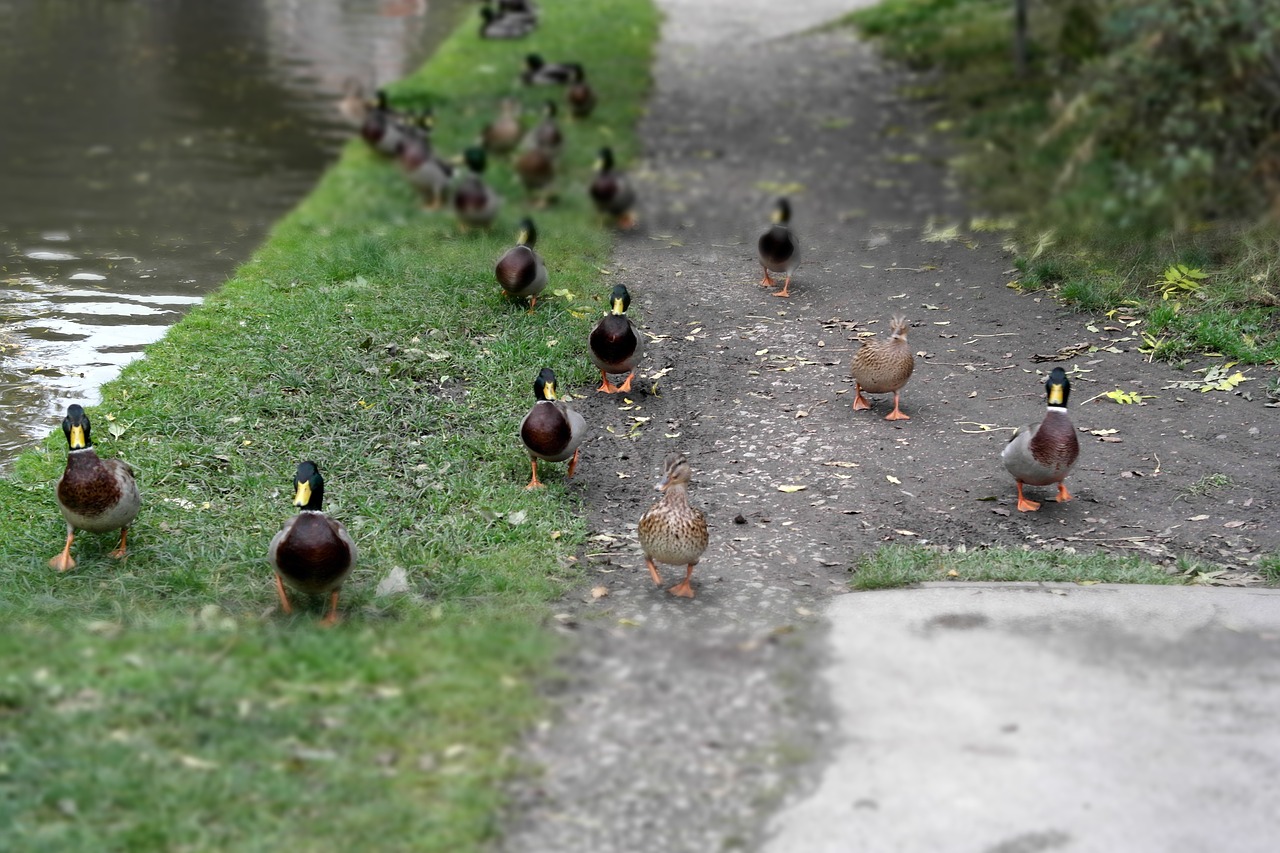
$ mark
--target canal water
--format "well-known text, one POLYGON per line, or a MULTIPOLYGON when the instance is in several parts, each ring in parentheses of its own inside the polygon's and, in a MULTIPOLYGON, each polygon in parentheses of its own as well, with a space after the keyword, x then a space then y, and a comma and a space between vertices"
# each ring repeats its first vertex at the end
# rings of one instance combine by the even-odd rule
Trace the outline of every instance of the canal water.
POLYGON ((0 0, 0 248, 0 469, 57 426, 68 403, 96 404, 100 387, 226 278, 260 244, 270 226, 306 194, 352 133, 335 110, 346 78, 354 77, 370 88, 400 78, 423 62, 437 43, 477 8, 472 0, 0 0))

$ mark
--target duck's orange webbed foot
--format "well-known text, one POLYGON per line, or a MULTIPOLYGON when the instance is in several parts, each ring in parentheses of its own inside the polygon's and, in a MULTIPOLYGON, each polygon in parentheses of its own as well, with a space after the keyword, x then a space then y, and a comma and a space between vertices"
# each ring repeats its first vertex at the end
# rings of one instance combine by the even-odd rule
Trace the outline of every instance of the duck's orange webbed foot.
POLYGON ((894 399, 894 409, 884 418, 887 420, 909 420, 910 416, 900 411, 899 404, 899 396, 897 392, 895 392, 894 399))
POLYGON ((853 411, 868 410, 872 409, 870 402, 862 392, 860 387, 856 387, 856 391, 855 398, 852 404, 853 411))
POLYGON ((278 595, 280 599, 282 611, 286 614, 292 614, 292 608, 289 602, 281 577, 277 574, 275 578, 278 595))
POLYGON ((646 563, 655 586, 662 586, 662 579, 658 571, 654 562, 651 558, 646 557, 646 563))
POLYGON ((1023 485, 1020 481, 1016 481, 1018 498, 1017 509, 1021 512, 1032 512, 1037 511, 1040 507, 1040 503, 1026 498, 1023 493, 1023 485))
POLYGON ((669 588, 669 592, 678 597, 692 598, 695 597, 695 593, 691 585, 690 580, 694 566, 690 565, 687 570, 686 576, 683 581, 669 588))
POLYGON ((1058 494, 1056 500, 1058 502, 1064 502, 1072 500, 1072 496, 1065 485, 1065 482, 1059 482, 1058 487, 1058 494))

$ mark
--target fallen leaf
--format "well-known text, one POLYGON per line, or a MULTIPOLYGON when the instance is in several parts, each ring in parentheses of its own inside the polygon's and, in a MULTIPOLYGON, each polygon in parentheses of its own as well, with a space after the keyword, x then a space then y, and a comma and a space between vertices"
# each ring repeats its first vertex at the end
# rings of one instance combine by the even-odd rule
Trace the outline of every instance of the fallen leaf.
POLYGON ((1200 514, 1189 518, 1188 521, 1202 521, 1208 519, 1210 516, 1207 514, 1200 514))
POLYGON ((893 484, 901 484, 901 480, 892 475, 886 475, 886 480, 893 484))
POLYGON ((523 524, 527 517, 527 510, 519 510, 509 514, 506 519, 511 525, 516 526, 523 524))
POLYGON ((592 598, 597 600, 603 597, 607 597, 610 593, 609 588, 602 585, 592 587, 591 594, 592 598))
POLYGON ((807 485, 781 485, 776 488, 782 492, 789 493, 793 493, 808 489, 807 485))

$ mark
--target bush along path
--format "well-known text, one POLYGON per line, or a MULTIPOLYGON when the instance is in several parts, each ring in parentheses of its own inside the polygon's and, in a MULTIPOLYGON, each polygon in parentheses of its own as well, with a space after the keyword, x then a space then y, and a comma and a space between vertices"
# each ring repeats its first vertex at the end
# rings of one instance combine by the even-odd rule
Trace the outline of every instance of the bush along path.
POLYGON ((556 617, 562 631, 578 638, 557 716, 543 723, 525 752, 544 774, 518 788, 504 849, 511 851, 749 850, 760 844, 766 815, 809 783, 829 730, 817 675, 822 601, 851 588, 943 579, 1255 583, 1276 566, 1279 426, 1262 398, 1184 383, 1190 376, 1146 360, 1124 314, 1098 320, 1006 286, 1015 271, 1002 237, 959 197, 945 173, 946 143, 926 110, 896 94, 913 79, 887 66, 847 28, 778 36, 765 16, 737 15, 726 29, 705 5, 669 0, 651 108, 643 123, 642 226, 618 241, 609 279, 628 286, 648 349, 631 394, 591 394, 577 404, 592 426, 579 483, 588 515, 587 576, 556 617), (685 452, 692 466, 691 500, 708 512, 712 542, 692 575, 697 598, 679 601, 652 582, 635 542, 634 524, 651 501, 664 455, 685 452), (1054 503, 1052 489, 1028 488, 1041 510, 1021 513, 999 453, 1015 427, 1044 417, 1046 376, 1057 365, 1071 378, 1069 406, 1082 451, 1068 482, 1074 500, 1054 503), (916 368, 900 399, 909 420, 887 421, 892 395, 872 395, 872 411, 853 411, 849 362, 862 337, 885 337, 893 314, 905 314, 916 368), (779 195, 790 198, 802 256, 785 300, 763 286, 755 244, 779 195))
POLYGON ((495 158, 485 175, 506 198, 492 231, 461 234, 451 214, 429 212, 395 165, 356 140, 314 191, 227 284, 112 382, 91 414, 97 451, 133 464, 144 496, 123 564, 107 558, 113 536, 81 533, 74 544, 75 570, 59 574, 46 565, 66 536, 52 490, 67 456, 60 429, 0 484, 0 717, 0 822, 13 849, 349 850, 376 838, 379 849, 474 851, 492 836, 504 778, 516 770, 509 746, 536 716, 535 673, 545 673, 555 646, 540 617, 576 570, 564 558, 584 541, 585 525, 565 493, 564 466, 548 466, 546 490, 526 492, 530 465, 516 434, 540 367, 551 366, 567 389, 590 386, 585 338, 610 289, 599 270, 611 246, 585 192, 598 149, 610 144, 623 164, 631 162, 657 22, 653 6, 640 0, 611 3, 611 27, 599 31, 593 13, 565 0, 545 0, 538 32, 518 42, 481 41, 473 12, 419 73, 388 88, 391 103, 402 109, 434 108, 436 151, 451 158, 474 141, 508 95, 520 101, 529 120, 563 88, 525 88, 516 81, 527 51, 583 63, 600 98, 591 120, 566 123, 556 206, 533 213, 552 283, 534 310, 501 294, 493 269, 529 208, 509 164, 495 158), (344 523, 359 546, 360 562, 342 590, 337 627, 319 628, 326 601, 296 595, 292 616, 281 615, 266 558, 270 539, 294 512, 292 474, 302 459, 315 459, 325 476, 324 510, 344 523))

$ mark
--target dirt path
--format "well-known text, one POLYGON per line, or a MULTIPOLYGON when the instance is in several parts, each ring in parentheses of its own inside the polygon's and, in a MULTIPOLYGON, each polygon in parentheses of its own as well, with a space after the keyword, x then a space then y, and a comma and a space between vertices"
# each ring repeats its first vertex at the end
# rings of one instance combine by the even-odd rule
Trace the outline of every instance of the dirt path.
POLYGON ((696 4, 671 0, 650 115, 643 126, 647 162, 635 167, 643 195, 642 228, 620 239, 610 281, 626 283, 650 340, 637 394, 611 396, 586 391, 576 404, 593 428, 577 478, 594 532, 586 585, 563 604, 563 629, 576 635, 558 718, 530 739, 526 756, 546 769, 538 783, 517 791, 505 851, 704 851, 756 848, 767 815, 812 781, 829 727, 817 672, 825 596, 843 593, 857 557, 887 542, 1105 549, 1170 562, 1184 555, 1246 572, 1259 555, 1279 548, 1280 413, 1264 407, 1263 379, 1244 384, 1254 398, 1165 387, 1195 375, 1145 363, 1134 328, 1069 313, 1047 299, 1008 290, 1012 264, 997 234, 971 232, 970 216, 947 178, 927 110, 895 95, 904 78, 848 32, 809 33, 760 42, 716 33, 696 4), (1083 453, 1070 483, 1076 501, 1019 514, 999 452, 1011 427, 1042 416, 1045 357, 1078 344, 1097 346, 1059 363, 1074 373, 1071 403, 1083 453), (680 602, 652 586, 633 537, 636 520, 650 502, 662 457, 671 448, 688 453, 695 472, 691 495, 710 515, 712 542, 694 576, 697 599, 680 602), (881 334, 895 312, 908 315, 918 366, 901 399, 910 421, 883 421, 892 398, 876 397, 874 412, 853 413, 848 363, 860 333, 881 334), (778 192, 791 196, 804 257, 786 300, 759 286, 754 244, 778 192), (1119 405, 1097 396, 1116 387, 1153 396, 1142 405, 1119 405), (1199 495, 1207 477, 1228 477, 1231 485, 1199 495))

